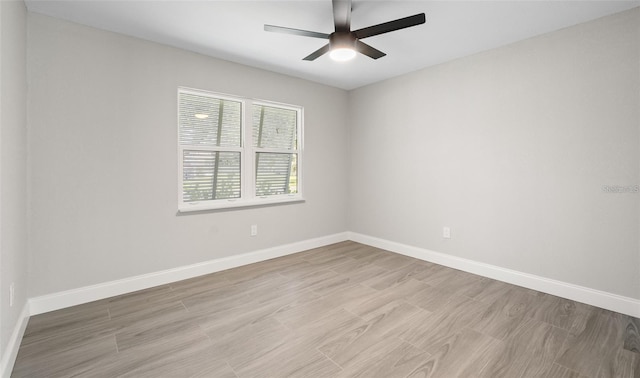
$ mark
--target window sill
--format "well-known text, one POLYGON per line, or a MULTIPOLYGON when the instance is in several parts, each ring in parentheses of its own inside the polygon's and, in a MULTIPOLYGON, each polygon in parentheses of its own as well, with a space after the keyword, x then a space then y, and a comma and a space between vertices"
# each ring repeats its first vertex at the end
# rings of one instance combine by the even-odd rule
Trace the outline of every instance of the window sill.
POLYGON ((250 200, 241 200, 237 199, 233 200, 224 200, 213 202, 194 202, 186 204, 181 204, 178 209, 178 214, 185 213, 208 211, 225 210, 238 209, 252 207, 256 207, 304 202, 306 201, 301 195, 292 195, 290 196, 281 196, 269 198, 258 198, 250 200))

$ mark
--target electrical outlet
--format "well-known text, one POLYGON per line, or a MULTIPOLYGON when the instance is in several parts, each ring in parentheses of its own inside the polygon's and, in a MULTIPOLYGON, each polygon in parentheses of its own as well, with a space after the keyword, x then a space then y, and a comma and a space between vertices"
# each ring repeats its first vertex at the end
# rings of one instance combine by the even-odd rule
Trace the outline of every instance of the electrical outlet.
POLYGON ((9 297, 10 307, 13 307, 14 302, 15 290, 15 284, 12 282, 10 285, 9 289, 10 289, 9 297))
POLYGON ((257 236, 258 232, 258 226, 254 224, 255 225, 251 225, 251 230, 250 232, 251 236, 257 236))
POLYGON ((443 238, 450 239, 451 237, 451 231, 449 227, 443 227, 443 238))

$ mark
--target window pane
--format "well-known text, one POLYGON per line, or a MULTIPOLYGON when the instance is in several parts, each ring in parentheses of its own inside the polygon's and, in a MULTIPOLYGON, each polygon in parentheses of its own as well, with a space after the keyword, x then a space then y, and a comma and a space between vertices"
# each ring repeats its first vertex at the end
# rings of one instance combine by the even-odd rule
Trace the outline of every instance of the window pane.
POLYGON ((293 110, 280 108, 261 105, 253 105, 252 135, 254 147, 265 148, 273 148, 291 150, 297 148, 297 111, 293 110))
POLYGON ((263 196, 283 194, 297 193, 297 154, 269 153, 256 153, 256 196, 263 196))
POLYGON ((221 199, 240 198, 240 186, 241 182, 240 167, 240 152, 197 151, 199 150, 183 150, 183 201, 188 202, 221 199))
POLYGON ((180 145, 202 146, 241 147, 241 102, 214 98, 207 96, 179 92, 179 140, 180 145))

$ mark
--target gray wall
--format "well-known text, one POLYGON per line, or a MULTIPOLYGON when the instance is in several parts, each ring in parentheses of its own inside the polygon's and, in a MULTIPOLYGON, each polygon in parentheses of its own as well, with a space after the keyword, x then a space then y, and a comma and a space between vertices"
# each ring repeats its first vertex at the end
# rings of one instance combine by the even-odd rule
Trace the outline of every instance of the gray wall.
POLYGON ((27 224, 26 220, 27 206, 26 172, 27 168, 26 115, 27 90, 26 75, 26 9, 22 1, 0 1, 0 307, 0 355, 4 356, 8 342, 26 302, 27 274, 27 224), (15 299, 13 307, 9 307, 9 284, 15 282, 15 299))
POLYGON ((346 231, 347 92, 341 90, 192 53, 35 14, 29 14, 29 45, 28 49, 30 178, 31 211, 30 216, 30 296, 37 296, 181 266, 346 231), (176 94, 178 85, 300 105, 305 108, 305 144, 304 167, 305 203, 177 216, 177 197, 176 94), (259 236, 249 237, 250 224, 258 224, 259 236))
POLYGON ((355 232, 634 298, 640 298, 639 193, 609 194, 602 191, 604 185, 640 185, 640 7, 636 9, 368 86, 350 93, 350 163, 348 229, 355 232), (451 226, 451 239, 442 239, 442 226, 451 226))

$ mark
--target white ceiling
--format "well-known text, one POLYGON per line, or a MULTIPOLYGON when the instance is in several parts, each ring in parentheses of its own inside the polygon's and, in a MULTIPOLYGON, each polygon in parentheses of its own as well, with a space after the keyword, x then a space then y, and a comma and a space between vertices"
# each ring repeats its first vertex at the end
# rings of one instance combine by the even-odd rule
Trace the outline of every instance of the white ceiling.
POLYGON ((427 20, 426 24, 365 39, 366 43, 386 53, 385 57, 375 60, 359 54, 354 61, 343 63, 334 62, 326 55, 310 63, 301 59, 325 44, 325 40, 263 31, 263 24, 270 24, 327 33, 333 32, 332 8, 331 0, 261 1, 181 1, 45 0, 25 0, 30 11, 177 47, 215 57, 323 83, 348 90, 430 66, 632 8, 640 5, 640 0, 612 1, 558 1, 437 1, 425 0, 403 1, 393 0, 353 1, 352 30, 424 12, 427 20))

